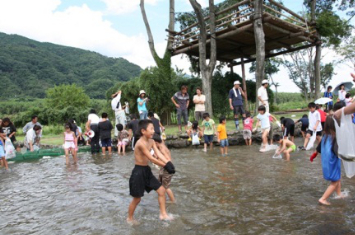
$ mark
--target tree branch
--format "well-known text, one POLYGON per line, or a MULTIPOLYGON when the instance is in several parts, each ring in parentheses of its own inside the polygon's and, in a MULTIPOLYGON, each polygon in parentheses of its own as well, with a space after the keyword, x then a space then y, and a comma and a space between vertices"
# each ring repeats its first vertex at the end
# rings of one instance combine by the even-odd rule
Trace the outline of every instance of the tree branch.
POLYGON ((141 12, 146 29, 148 37, 148 42, 151 53, 157 65, 158 65, 157 56, 157 54, 155 48, 153 36, 151 31, 150 27, 146 14, 144 4, 144 0, 141 0, 140 3, 141 12))

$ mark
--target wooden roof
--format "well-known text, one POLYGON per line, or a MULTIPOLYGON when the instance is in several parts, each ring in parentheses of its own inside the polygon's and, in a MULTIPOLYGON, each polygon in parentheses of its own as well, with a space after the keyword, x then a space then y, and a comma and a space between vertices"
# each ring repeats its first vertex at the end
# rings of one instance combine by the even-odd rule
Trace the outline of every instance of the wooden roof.
MULTIPOLYGON (((246 5, 240 10, 242 6, 240 3, 235 5, 235 8, 230 7, 229 12, 216 13, 216 17, 220 16, 220 20, 216 19, 217 60, 234 64, 240 64, 233 61, 239 58, 244 58, 247 63, 255 60, 256 48, 253 26, 253 7, 246 5)), ((273 9, 269 6, 265 5, 266 10, 263 14, 263 27, 265 35, 265 46, 266 58, 306 48, 315 45, 317 37, 307 21, 290 10, 284 7, 277 10, 282 9, 293 16, 292 17, 273 9)), ((198 44, 198 36, 199 30, 196 23, 176 34, 173 55, 177 55, 183 53, 199 57, 198 44)), ((207 48, 209 45, 209 40, 207 40, 207 48)), ((272 3, 276 3, 272 0, 268 0, 272 3)), ((250 1, 243 1, 244 4, 250 1)))

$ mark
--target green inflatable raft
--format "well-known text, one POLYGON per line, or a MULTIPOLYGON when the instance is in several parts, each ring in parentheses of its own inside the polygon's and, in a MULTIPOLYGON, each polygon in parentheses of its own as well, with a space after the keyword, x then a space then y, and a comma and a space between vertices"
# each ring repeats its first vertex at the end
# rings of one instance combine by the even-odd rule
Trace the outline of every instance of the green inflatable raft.
MULTIPOLYGON (((55 148, 51 149, 42 149, 35 151, 32 152, 28 151, 24 153, 16 153, 16 157, 9 159, 6 160, 10 161, 20 161, 37 160, 43 158, 44 156, 48 156, 52 157, 56 156, 60 156, 64 155, 64 149, 62 148, 55 148)), ((82 146, 84 147, 79 147, 78 152, 89 152, 91 151, 91 147, 89 146, 82 146)))

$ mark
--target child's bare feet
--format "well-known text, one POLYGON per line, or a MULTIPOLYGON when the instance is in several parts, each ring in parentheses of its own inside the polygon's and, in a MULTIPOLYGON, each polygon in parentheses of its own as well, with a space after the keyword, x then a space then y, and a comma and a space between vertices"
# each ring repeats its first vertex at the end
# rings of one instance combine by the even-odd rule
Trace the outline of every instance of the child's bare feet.
POLYGON ((133 219, 128 219, 127 217, 127 220, 126 220, 128 224, 132 226, 137 225, 139 225, 139 222, 137 220, 133 219))
POLYGON ((163 215, 161 213, 159 217, 160 219, 161 220, 170 221, 174 219, 174 218, 170 213, 169 215, 167 214, 163 215))
POLYGON ((320 198, 319 201, 320 204, 329 206, 330 205, 331 205, 327 200, 320 198))

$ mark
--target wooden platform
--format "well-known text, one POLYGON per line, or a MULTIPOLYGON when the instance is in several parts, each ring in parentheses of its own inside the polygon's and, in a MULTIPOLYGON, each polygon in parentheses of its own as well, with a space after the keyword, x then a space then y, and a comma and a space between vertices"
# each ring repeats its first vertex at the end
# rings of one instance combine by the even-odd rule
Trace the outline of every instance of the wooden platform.
MULTIPOLYGON (((253 9, 250 5, 251 1, 242 1, 243 4, 239 3, 222 12, 216 13, 217 60, 230 63, 237 66, 241 62, 234 61, 239 58, 244 58, 245 63, 255 61, 256 48, 253 27, 253 9)), ((266 58, 314 46, 317 38, 317 36, 308 22, 298 15, 285 7, 281 8, 277 5, 277 9, 284 12, 280 12, 274 9, 272 4, 278 4, 271 0, 268 5, 264 5, 263 22, 263 27, 265 35, 265 44, 266 58)), ((196 23, 176 34, 173 55, 177 55, 183 53, 193 56, 199 57, 198 44, 198 38, 199 30, 196 23)), ((208 18, 206 18, 206 23, 208 26, 208 18)))

